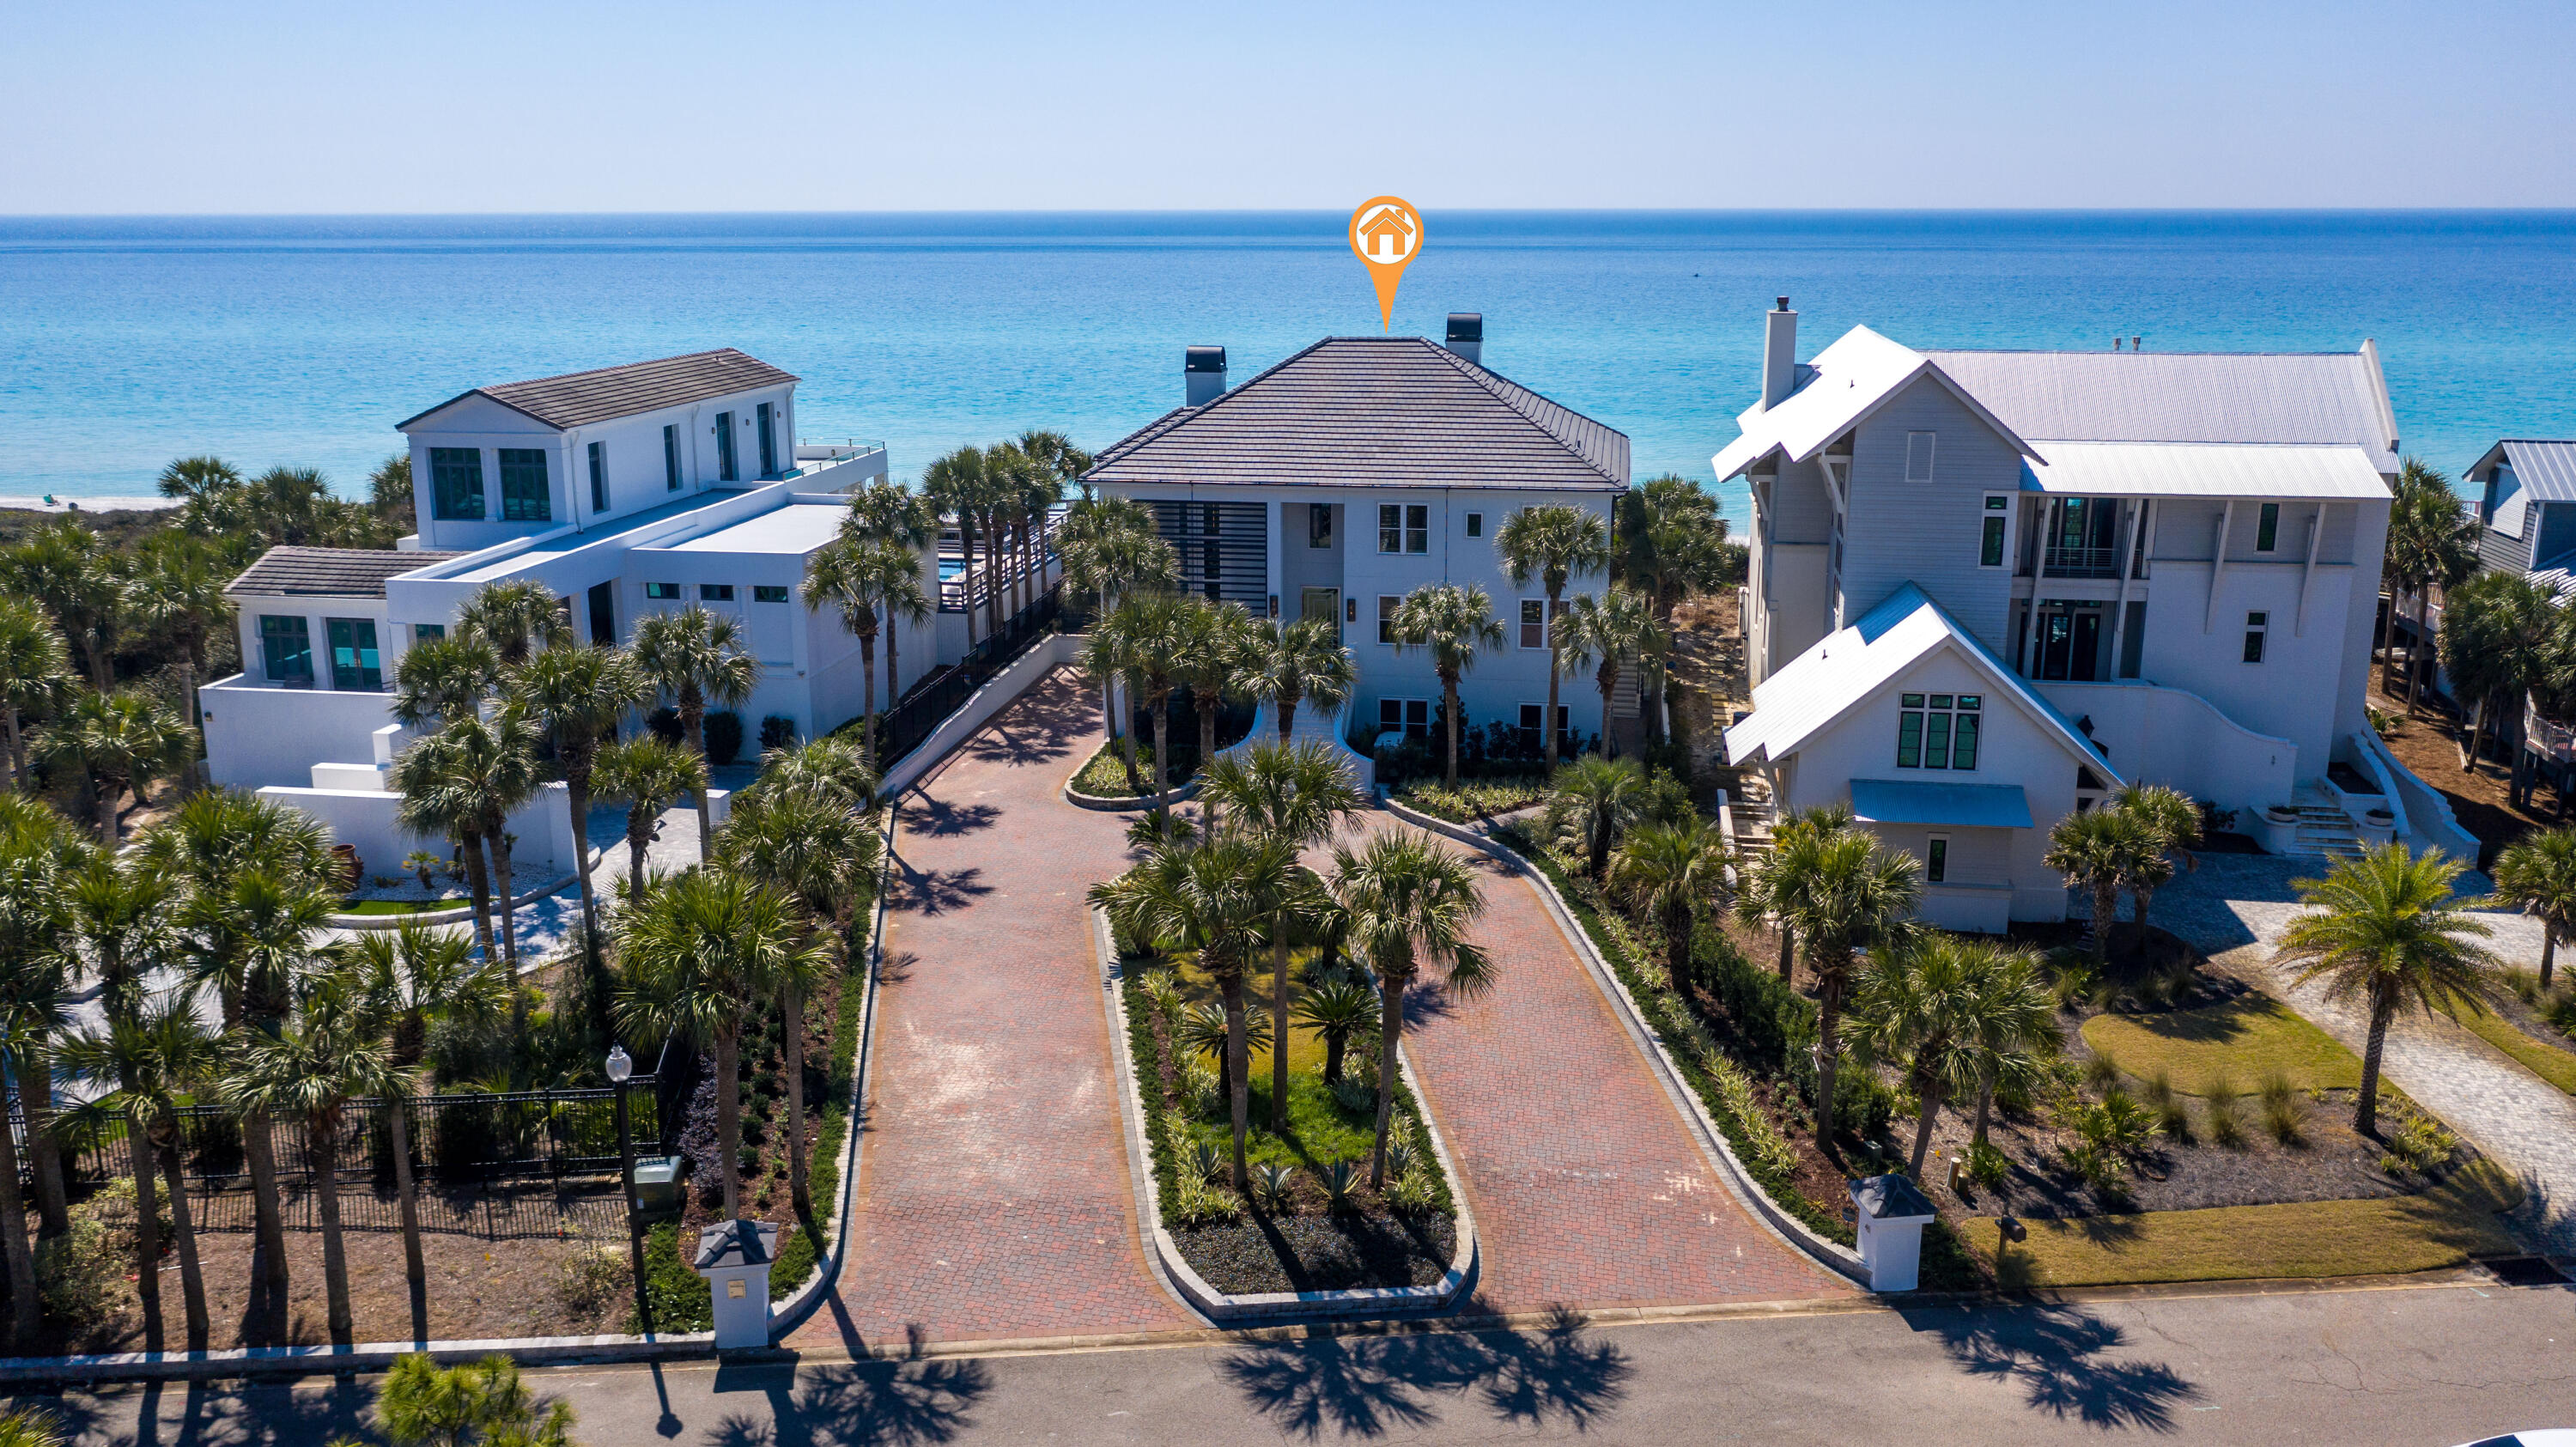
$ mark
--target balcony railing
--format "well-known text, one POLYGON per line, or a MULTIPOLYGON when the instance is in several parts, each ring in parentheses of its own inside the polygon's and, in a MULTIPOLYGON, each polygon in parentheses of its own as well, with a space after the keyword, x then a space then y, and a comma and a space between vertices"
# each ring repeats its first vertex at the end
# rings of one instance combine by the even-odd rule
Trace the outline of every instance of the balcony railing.
POLYGON ((2043 552, 2042 573, 2044 577, 2106 579, 2115 578, 2119 575, 2120 549, 2113 547, 2073 547, 2050 545, 2043 552))

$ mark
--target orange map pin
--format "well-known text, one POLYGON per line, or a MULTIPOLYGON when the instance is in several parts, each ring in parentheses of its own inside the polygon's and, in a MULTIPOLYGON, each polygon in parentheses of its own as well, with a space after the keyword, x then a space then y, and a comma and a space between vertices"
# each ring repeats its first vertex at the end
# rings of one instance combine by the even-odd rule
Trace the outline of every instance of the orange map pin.
POLYGON ((1392 307, 1402 273, 1421 249, 1425 230, 1419 213, 1411 204, 1395 196, 1379 196, 1363 203, 1352 214, 1349 229, 1350 246, 1369 271, 1381 306, 1382 330, 1390 328, 1392 307))

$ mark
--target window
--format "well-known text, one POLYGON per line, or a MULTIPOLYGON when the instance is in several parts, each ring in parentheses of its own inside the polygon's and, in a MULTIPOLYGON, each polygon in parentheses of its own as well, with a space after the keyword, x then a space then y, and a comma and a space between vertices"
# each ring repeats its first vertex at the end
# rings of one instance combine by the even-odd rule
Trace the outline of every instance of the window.
POLYGON ((1308 533, 1310 549, 1329 549, 1334 546, 1333 527, 1333 505, 1323 503, 1309 504, 1308 533))
POLYGON ((1382 698, 1379 704, 1381 732, 1400 731, 1408 738, 1428 739, 1430 731, 1430 705, 1428 700, 1382 698))
POLYGON ((1465 514, 1465 535, 1470 538, 1482 538, 1483 513, 1479 512, 1470 512, 1465 514))
POLYGON ((778 471, 775 432, 775 415, 773 403, 763 402, 756 405, 756 428, 762 478, 773 478, 778 471))
POLYGON ((677 601, 683 596, 681 586, 675 583, 648 582, 644 585, 645 597, 649 600, 662 600, 677 601))
POLYGON ((327 619, 334 689, 348 691, 378 691, 383 685, 376 628, 371 619, 327 619))
POLYGON ((1544 600, 1521 600, 1519 607, 1519 646, 1524 649, 1538 649, 1546 646, 1544 600))
POLYGON ((2004 566, 2010 498, 2003 495, 1988 495, 1985 499, 1981 527, 1980 566, 1994 568, 2004 566))
POLYGON ((1907 434, 1906 480, 1910 483, 1926 483, 1932 480, 1936 433, 1929 431, 1915 431, 1907 434))
MULTIPOLYGON (((1545 714, 1544 704, 1532 703, 1519 705, 1518 729, 1525 746, 1533 748, 1544 747, 1540 734, 1541 721, 1545 714)), ((1561 737, 1566 732, 1568 721, 1568 707, 1561 704, 1557 710, 1556 726, 1561 737)))
POLYGON ((2261 553, 2275 552, 2277 548, 2280 505, 2274 502, 2267 502, 2260 505, 2255 550, 2261 553))
POLYGON ((1378 641, 1382 644, 1392 644, 1396 642, 1394 616, 1401 600, 1398 595, 1377 595, 1377 608, 1378 641))
POLYGON ((446 635, 445 624, 413 624, 414 643, 418 643, 443 640, 446 635))
POLYGON ((1379 552, 1385 554, 1403 553, 1426 554, 1428 550, 1427 505, 1388 505, 1379 506, 1379 552))
POLYGON ((302 616, 262 615, 260 620, 262 645, 266 676, 269 681, 309 687, 314 678, 307 620, 302 616))
POLYGON ((1945 882, 1948 841, 1947 836, 1933 835, 1927 839, 1925 876, 1927 882, 1936 884, 1945 882))
POLYGON ((733 585, 721 584, 702 584, 699 588, 700 601, 715 601, 730 602, 734 600, 735 592, 733 585))
POLYGON ((755 585, 753 591, 755 603, 786 603, 790 601, 790 588, 782 585, 755 585))
POLYGON ((1901 768, 1972 770, 1976 767, 1981 741, 1981 694, 1900 694, 1900 721, 1896 765, 1901 768))
POLYGON ((482 520, 485 516, 484 488, 480 450, 475 448, 433 448, 429 449, 434 493, 434 517, 439 520, 482 520))
POLYGON ((593 585, 587 592, 587 604, 591 641, 595 646, 614 647, 617 639, 615 599, 616 586, 612 581, 593 585))
POLYGON ((668 424, 662 428, 663 449, 666 472, 666 491, 678 491, 682 486, 682 472, 678 424, 668 424))
POLYGON ((513 522, 551 522, 551 513, 546 454, 543 449, 504 449, 497 450, 502 498, 502 520, 513 522))
POLYGON ((717 413, 715 420, 715 433, 717 441, 719 480, 729 482, 738 480, 738 476, 733 433, 733 415, 730 411, 717 413))
POLYGON ((587 444, 587 461, 590 491, 591 510, 595 513, 605 512, 610 505, 604 455, 604 442, 594 441, 587 444))
POLYGON ((2268 613, 2259 611, 2247 613, 2243 652, 2243 663, 2258 664, 2264 661, 2265 643, 2268 630, 2268 613))

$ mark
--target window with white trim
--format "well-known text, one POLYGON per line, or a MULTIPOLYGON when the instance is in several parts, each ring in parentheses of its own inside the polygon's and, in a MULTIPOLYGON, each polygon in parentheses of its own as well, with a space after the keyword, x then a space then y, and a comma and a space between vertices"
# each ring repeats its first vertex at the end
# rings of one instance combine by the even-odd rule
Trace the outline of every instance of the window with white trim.
POLYGON ((1379 702, 1380 732, 1400 731, 1408 738, 1428 739, 1430 730, 1431 705, 1428 699, 1382 698, 1379 702))
POLYGON ((1984 497, 1981 521, 1979 566, 1986 568, 2002 568, 2005 564, 2011 494, 1988 494, 1984 497))
POLYGON ((1395 633, 1395 615, 1402 599, 1397 595, 1377 595, 1377 631, 1379 644, 1393 645, 1397 640, 1395 633))
POLYGON ((2255 611, 2247 613, 2242 659, 2246 664, 2261 664, 2264 660, 2268 629, 2268 612, 2255 611))
POLYGON ((1898 768, 1975 770, 1981 745, 1982 695, 1905 693, 1900 695, 1900 723, 1895 762, 1898 768))
POLYGON ((2255 546, 2257 553, 2272 553, 2277 551, 2278 533, 2281 508, 2278 502, 2267 502, 2260 505, 2255 546))
POLYGON ((645 597, 649 600, 659 600, 674 601, 682 597, 681 585, 667 582, 645 582, 644 587, 645 597))
POLYGON ((1428 505, 1381 504, 1378 509, 1379 523, 1379 553, 1384 554, 1426 554, 1428 550, 1428 505))

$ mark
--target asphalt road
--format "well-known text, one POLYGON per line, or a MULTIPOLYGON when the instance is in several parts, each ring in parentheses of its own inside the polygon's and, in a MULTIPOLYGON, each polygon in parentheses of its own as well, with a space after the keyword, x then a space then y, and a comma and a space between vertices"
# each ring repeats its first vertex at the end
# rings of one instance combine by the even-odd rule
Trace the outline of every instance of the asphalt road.
MULTIPOLYGON (((715 1447, 849 1447, 986 1441, 1222 1444, 1359 1440, 1831 1443, 2044 1443, 2155 1439, 2183 1443, 2457 1444, 2519 1427, 2576 1424, 2576 1288, 2507 1289, 2485 1283, 2265 1295, 2169 1297, 2008 1308, 1933 1308, 1497 1332, 1338 1336, 1289 1342, 862 1363, 571 1368, 534 1373, 539 1386, 576 1406, 578 1439, 595 1447, 671 1441, 715 1447)), ((372 1383, 122 1387, 53 1402, 84 1431, 82 1442, 178 1447, 315 1442, 361 1426, 372 1383)))

